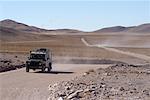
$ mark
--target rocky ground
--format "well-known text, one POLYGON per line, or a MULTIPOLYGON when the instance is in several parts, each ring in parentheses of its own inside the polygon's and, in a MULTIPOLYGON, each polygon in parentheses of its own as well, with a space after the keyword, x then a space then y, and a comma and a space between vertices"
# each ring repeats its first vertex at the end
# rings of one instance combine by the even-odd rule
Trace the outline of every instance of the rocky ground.
POLYGON ((3 59, 4 60, 0 60, 0 72, 4 72, 12 70, 15 70, 26 66, 25 65, 24 63, 17 64, 14 64, 11 60, 7 60, 3 59))
POLYGON ((92 70, 92 69, 87 72, 84 73, 81 77, 77 77, 69 81, 65 81, 60 83, 57 83, 49 86, 50 95, 49 96, 49 100, 149 100, 150 96, 150 65, 137 65, 121 64, 117 64, 109 67, 105 69, 100 68, 96 70, 92 70))
POLYGON ((25 67, 25 63, 24 62, 21 58, 20 56, 14 55, 8 55, 10 56, 6 55, 8 56, 1 54, 0 55, 0 72, 4 72, 12 70, 15 70, 20 68, 25 67))

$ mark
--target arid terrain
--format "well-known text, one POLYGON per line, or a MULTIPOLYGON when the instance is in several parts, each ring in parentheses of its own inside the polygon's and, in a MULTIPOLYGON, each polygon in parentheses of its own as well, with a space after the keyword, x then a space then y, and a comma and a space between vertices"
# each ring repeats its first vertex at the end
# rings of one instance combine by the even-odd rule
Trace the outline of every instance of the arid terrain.
POLYGON ((0 69, 0 99, 3 100, 71 100, 92 100, 114 100, 118 99, 125 100, 133 99, 140 100, 148 100, 150 97, 150 91, 149 87, 150 79, 149 69, 150 59, 150 24, 144 24, 132 27, 124 27, 118 26, 114 27, 106 28, 92 32, 84 32, 77 30, 67 29, 51 30, 41 29, 36 27, 30 26, 10 20, 4 20, 0 22, 0 69), (30 51, 36 48, 47 48, 52 51, 53 59, 52 71, 49 73, 43 73, 38 70, 27 73, 25 71, 25 63, 30 51))

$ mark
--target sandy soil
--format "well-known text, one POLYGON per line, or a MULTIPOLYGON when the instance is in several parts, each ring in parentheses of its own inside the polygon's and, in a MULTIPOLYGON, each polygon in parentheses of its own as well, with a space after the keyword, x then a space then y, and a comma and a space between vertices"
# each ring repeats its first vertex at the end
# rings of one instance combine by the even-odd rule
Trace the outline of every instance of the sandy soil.
POLYGON ((135 52, 133 53, 143 54, 149 56, 150 56, 150 52, 149 54, 150 51, 150 48, 140 48, 136 47, 138 48, 130 47, 124 47, 118 48, 120 47, 116 48, 123 51, 135 52))
POLYGON ((119 49, 105 46, 103 45, 96 44, 92 44, 92 45, 87 42, 84 38, 81 38, 81 41, 87 46, 92 48, 95 47, 102 48, 108 51, 110 51, 122 54, 126 55, 137 58, 142 59, 146 61, 147 61, 148 64, 150 60, 150 57, 143 54, 140 54, 132 52, 119 50, 119 49))
MULTIPOLYGON (((104 48, 91 47, 87 47, 81 40, 82 36, 83 37, 91 44, 95 44, 100 45, 97 43, 101 43, 101 41, 111 40, 113 41, 112 42, 110 41, 106 42, 110 44, 114 41, 116 41, 117 43, 121 43, 117 41, 119 37, 119 39, 123 36, 121 35, 117 35, 119 36, 113 35, 78 35, 74 36, 70 35, 60 36, 62 35, 54 36, 56 35, 49 37, 49 40, 33 41, 20 41, 14 42, 16 41, 9 42, 5 42, 1 43, 0 47, 1 49, 0 51, 3 52, 17 53, 24 54, 28 54, 29 51, 36 48, 43 47, 49 48, 53 53, 53 56, 54 58, 58 56, 59 57, 64 57, 64 56, 69 59, 71 57, 79 57, 84 58, 84 57, 88 58, 105 59, 117 60, 118 62, 118 59, 123 62, 134 63, 144 63, 147 61, 143 60, 142 60, 133 56, 130 56, 123 54, 111 51, 112 50, 107 50, 104 48)), ((146 40, 146 41, 142 43, 148 43, 149 39, 145 36, 137 35, 135 37, 136 37, 141 40, 146 40)), ((148 54, 150 52, 145 50, 145 55, 146 53, 148 54)), ((134 35, 130 36, 132 37, 134 37, 134 35)), ((117 44, 114 45, 118 46, 117 44)), ((128 43, 127 40, 126 43, 128 43)), ((129 36, 126 37, 131 37, 129 36)), ((101 45, 103 45, 102 43, 101 45)))
POLYGON ((150 48, 150 43, 149 45, 150 39, 149 41, 150 35, 148 34, 141 34, 143 33, 139 34, 122 33, 118 34, 111 34, 105 35, 107 34, 95 35, 82 37, 84 38, 90 42, 90 43, 100 45, 111 47, 133 47, 131 48, 135 47, 146 48, 150 48))

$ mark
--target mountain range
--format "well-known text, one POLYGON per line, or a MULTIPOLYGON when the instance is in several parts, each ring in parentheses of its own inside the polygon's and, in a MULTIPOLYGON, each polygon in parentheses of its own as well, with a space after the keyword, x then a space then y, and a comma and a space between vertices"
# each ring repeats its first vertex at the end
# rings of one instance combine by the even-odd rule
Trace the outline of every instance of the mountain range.
POLYGON ((14 21, 14 20, 7 19, 5 20, 0 21, 0 34, 1 38, 0 39, 3 40, 8 40, 7 38, 11 37, 11 38, 15 37, 15 38, 19 37, 17 38, 23 37, 21 38, 26 37, 38 37, 39 34, 40 35, 44 35, 46 33, 47 35, 51 35, 51 33, 55 33, 55 35, 64 34, 75 34, 73 35, 77 34, 78 35, 83 34, 87 34, 91 33, 89 34, 97 33, 95 34, 108 33, 122 33, 127 34, 125 33, 129 33, 133 34, 131 33, 149 34, 150 32, 150 23, 147 23, 136 26, 129 27, 119 26, 110 27, 104 28, 91 32, 85 32, 73 29, 58 29, 52 30, 44 29, 33 26, 26 25, 26 24, 14 21), (35 32, 36 34, 37 36, 35 36, 35 32))
POLYGON ((136 26, 129 27, 119 26, 109 27, 100 29, 100 30, 95 31, 93 32, 100 33, 107 33, 111 32, 109 33, 116 32, 123 32, 136 33, 150 33, 150 23, 145 23, 147 24, 143 24, 136 26))

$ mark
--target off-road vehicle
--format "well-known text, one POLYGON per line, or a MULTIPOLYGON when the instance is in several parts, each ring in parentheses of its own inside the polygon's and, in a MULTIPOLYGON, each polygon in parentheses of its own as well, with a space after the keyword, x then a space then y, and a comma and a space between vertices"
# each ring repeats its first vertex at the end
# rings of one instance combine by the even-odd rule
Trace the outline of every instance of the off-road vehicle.
POLYGON ((43 73, 45 70, 46 69, 50 72, 52 68, 52 55, 50 51, 48 49, 44 48, 39 48, 41 49, 35 49, 37 50, 30 51, 30 54, 27 61, 26 62, 26 72, 29 72, 30 69, 36 70, 37 69, 41 69, 43 73))

